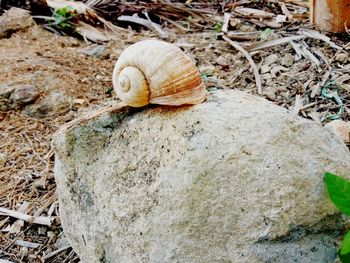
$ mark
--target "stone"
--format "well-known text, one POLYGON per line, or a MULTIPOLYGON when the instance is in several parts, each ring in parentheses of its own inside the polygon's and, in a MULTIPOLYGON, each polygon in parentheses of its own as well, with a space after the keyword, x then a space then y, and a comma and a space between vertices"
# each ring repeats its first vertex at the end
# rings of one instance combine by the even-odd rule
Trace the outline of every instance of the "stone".
POLYGON ((264 99, 234 90, 219 90, 211 92, 205 103, 192 106, 176 107, 152 106, 140 109, 129 108, 119 113, 107 113, 67 129, 61 129, 54 135, 53 146, 56 152, 54 169, 60 205, 60 215, 66 237, 83 262, 164 263, 187 262, 195 263, 264 262, 334 262, 345 222, 327 196, 323 179, 324 172, 328 171, 350 179, 350 153, 347 147, 329 131, 315 122, 296 116, 264 99))
POLYGON ((341 120, 333 120, 325 125, 324 127, 328 129, 338 136, 340 138, 346 143, 350 143, 350 122, 348 122, 341 120))
POLYGON ((23 85, 20 84, 12 86, 13 88, 12 92, 9 98, 12 104, 13 104, 12 108, 19 108, 31 103, 35 101, 39 96, 40 95, 36 87, 32 85, 25 84, 23 85))
POLYGON ((215 71, 215 67, 211 65, 202 65, 199 69, 200 73, 205 74, 207 76, 211 76, 213 75, 215 71))
POLYGON ((272 54, 270 55, 265 58, 264 65, 268 66, 274 64, 276 64, 279 60, 279 56, 275 54, 272 54))
POLYGON ((102 45, 92 44, 80 50, 80 52, 84 54, 89 56, 102 57, 102 56, 104 53, 105 49, 105 45, 102 45))
POLYGON ((41 101, 35 105, 31 105, 25 108, 24 112, 28 115, 32 117, 41 118, 49 116, 53 116, 68 111, 71 107, 73 103, 73 99, 65 94, 61 92, 57 91, 53 91, 41 101))
POLYGON ((270 72, 270 67, 267 65, 262 65, 260 69, 260 73, 263 74, 270 72))
POLYGON ((346 63, 349 57, 349 55, 345 53, 340 53, 336 55, 335 60, 341 63, 346 63))
POLYGON ((294 62, 294 58, 293 55, 289 54, 291 53, 286 53, 283 57, 281 61, 281 64, 284 66, 290 67, 292 66, 294 62))
POLYGON ((14 91, 16 87, 15 85, 8 84, 4 83, 6 84, 1 84, 0 87, 0 96, 4 98, 9 99, 11 95, 14 91))
POLYGON ((35 23, 29 12, 23 9, 13 7, 5 13, 0 17, 0 38, 6 38, 11 36, 11 34, 17 31, 23 30, 35 25, 35 23))
POLYGON ((215 62, 219 65, 224 66, 228 66, 229 64, 229 63, 226 57, 222 55, 218 57, 215 59, 215 62))

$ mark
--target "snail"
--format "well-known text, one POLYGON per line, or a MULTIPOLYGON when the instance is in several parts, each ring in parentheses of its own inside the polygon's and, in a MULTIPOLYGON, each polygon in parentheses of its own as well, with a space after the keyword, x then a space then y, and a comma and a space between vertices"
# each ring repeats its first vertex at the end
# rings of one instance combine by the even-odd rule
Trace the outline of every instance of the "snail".
POLYGON ((76 125, 84 123, 105 113, 114 112, 123 112, 129 107, 141 107, 150 104, 157 104, 174 106, 178 106, 186 104, 197 104, 204 101, 206 97, 206 92, 204 84, 200 76, 199 72, 191 58, 186 55, 182 50, 175 46, 166 42, 155 40, 145 40, 136 43, 130 46, 123 51, 115 65, 112 77, 113 84, 116 94, 123 101, 111 107, 103 108, 67 123, 61 127, 61 131, 71 129, 76 125))
POLYGON ((176 106, 187 104, 197 104, 203 102, 206 97, 206 91, 198 70, 190 57, 185 54, 181 49, 167 42, 155 40, 145 40, 136 43, 130 46, 123 51, 115 65, 112 76, 114 89, 118 97, 126 104, 133 107, 141 107, 150 104, 156 104, 176 106))

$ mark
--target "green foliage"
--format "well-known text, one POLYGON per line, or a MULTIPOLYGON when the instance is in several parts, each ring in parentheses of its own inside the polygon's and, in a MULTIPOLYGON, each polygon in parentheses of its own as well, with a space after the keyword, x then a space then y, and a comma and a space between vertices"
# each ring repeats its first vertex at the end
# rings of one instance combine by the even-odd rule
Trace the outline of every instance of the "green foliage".
MULTIPOLYGON (((325 178, 326 188, 330 199, 341 212, 349 216, 350 216, 350 181, 345 179, 341 177, 328 172, 325 172, 325 178)), ((341 247, 338 253, 339 257, 343 263, 350 263, 350 232, 347 232, 344 237, 341 247)))
POLYGON ((270 28, 266 28, 265 30, 260 33, 259 37, 261 40, 265 40, 270 36, 273 34, 273 30, 270 28))
POLYGON ((55 9, 53 15, 54 21, 54 25, 61 29, 70 29, 74 27, 74 24, 68 20, 71 20, 75 15, 73 11, 74 10, 72 7, 68 6, 64 7, 55 9))
POLYGON ((223 24, 222 22, 218 22, 214 24, 213 29, 217 32, 221 32, 223 24))
POLYGON ((331 200, 340 211, 345 214, 349 216, 350 216, 350 181, 347 180, 339 176, 327 172, 326 174, 325 172, 325 180, 328 193, 331 200))

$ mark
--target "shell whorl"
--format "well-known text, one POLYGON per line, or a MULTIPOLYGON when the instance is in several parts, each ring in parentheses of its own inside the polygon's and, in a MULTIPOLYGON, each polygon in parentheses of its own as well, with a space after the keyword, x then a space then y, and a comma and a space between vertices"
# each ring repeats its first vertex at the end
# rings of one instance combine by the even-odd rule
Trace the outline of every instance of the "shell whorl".
POLYGON ((123 51, 115 65, 113 73, 113 85, 117 95, 122 101, 131 106, 138 107, 144 106, 150 103, 156 104, 171 105, 196 104, 204 101, 206 96, 205 88, 198 71, 192 60, 183 52, 178 48, 166 42, 155 40, 145 40, 132 45, 123 51))

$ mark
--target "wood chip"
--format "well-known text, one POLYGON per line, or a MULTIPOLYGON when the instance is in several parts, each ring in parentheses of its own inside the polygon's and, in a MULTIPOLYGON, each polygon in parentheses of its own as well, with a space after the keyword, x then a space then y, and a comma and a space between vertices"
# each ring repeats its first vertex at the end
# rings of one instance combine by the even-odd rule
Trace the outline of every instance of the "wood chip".
POLYGON ((64 247, 59 249, 47 254, 48 255, 43 256, 42 259, 44 261, 45 261, 54 256, 70 248, 70 246, 66 246, 64 247))
POLYGON ((228 25, 230 21, 231 15, 231 13, 229 13, 225 12, 224 15, 222 30, 221 31, 225 33, 229 32, 228 31, 228 25))
POLYGON ((53 219, 54 218, 42 217, 34 217, 26 214, 0 207, 0 215, 4 216, 8 216, 22 220, 28 222, 36 224, 43 225, 51 227, 51 222, 53 219))
POLYGON ((298 115, 298 114, 300 110, 303 105, 302 104, 301 95, 297 94, 295 98, 295 102, 292 112, 292 114, 297 115, 298 115))
POLYGON ((284 14, 285 15, 287 16, 289 21, 292 21, 293 20, 293 16, 288 9, 285 3, 280 3, 281 9, 284 14))
POLYGON ((14 263, 14 262, 2 259, 0 259, 0 263, 14 263))
POLYGON ((244 16, 248 16, 251 18, 271 18, 275 17, 275 14, 258 9, 251 8, 237 7, 239 8, 235 8, 234 11, 244 16))
POLYGON ((30 242, 28 241, 20 240, 16 240, 15 243, 16 245, 28 248, 34 248, 34 249, 39 247, 42 244, 30 242))

